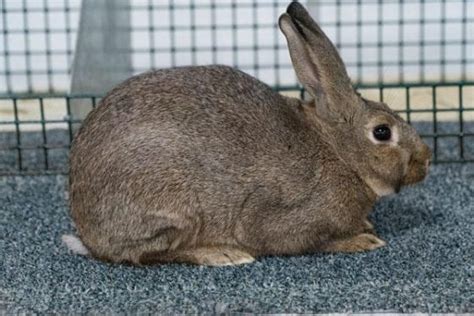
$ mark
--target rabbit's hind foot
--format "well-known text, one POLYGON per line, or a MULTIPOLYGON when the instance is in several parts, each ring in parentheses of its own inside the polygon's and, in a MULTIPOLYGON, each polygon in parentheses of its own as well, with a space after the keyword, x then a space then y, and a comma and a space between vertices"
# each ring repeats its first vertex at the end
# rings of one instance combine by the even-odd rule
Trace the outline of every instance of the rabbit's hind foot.
POLYGON ((347 253, 356 252, 369 251, 385 246, 386 242, 380 239, 374 235, 369 233, 361 233, 361 234, 345 239, 332 241, 328 243, 323 247, 322 251, 325 252, 349 252, 347 253))
POLYGON ((374 235, 376 234, 374 226, 367 218, 363 223, 364 231, 362 232, 374 235))
POLYGON ((139 260, 140 264, 146 265, 170 263, 185 263, 210 266, 228 266, 245 264, 253 262, 256 259, 248 253, 232 246, 211 246, 209 247, 205 247, 186 250, 180 250, 157 252, 147 252, 142 254, 139 260))

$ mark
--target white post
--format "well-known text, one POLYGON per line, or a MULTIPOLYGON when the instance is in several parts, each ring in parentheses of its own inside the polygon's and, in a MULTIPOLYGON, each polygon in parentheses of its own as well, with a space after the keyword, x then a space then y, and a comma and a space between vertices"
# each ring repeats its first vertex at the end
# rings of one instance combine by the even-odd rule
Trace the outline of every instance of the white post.
MULTIPOLYGON (((131 55, 130 14, 129 0, 82 0, 79 26, 72 70, 70 93, 74 95, 102 95, 118 83, 131 76, 132 72, 131 55)), ((71 113, 72 119, 84 119, 92 107, 90 100, 82 99, 71 99, 71 113)))

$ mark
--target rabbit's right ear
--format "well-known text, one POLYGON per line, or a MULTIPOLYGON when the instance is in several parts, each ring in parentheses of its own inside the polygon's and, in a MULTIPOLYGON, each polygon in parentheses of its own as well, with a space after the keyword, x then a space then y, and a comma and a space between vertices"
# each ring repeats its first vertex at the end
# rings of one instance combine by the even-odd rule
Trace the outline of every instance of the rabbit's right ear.
POLYGON ((307 46, 306 40, 297 28, 292 19, 288 14, 284 13, 279 17, 279 26, 286 38, 288 43, 290 55, 298 80, 302 83, 307 92, 314 98, 317 104, 325 107, 328 101, 324 90, 321 84, 317 66, 311 58, 311 54, 307 46))
POLYGON ((335 47, 302 5, 297 2, 293 2, 288 6, 287 13, 280 15, 279 25, 287 40, 291 59, 298 78, 305 88, 315 100, 317 112, 324 117, 339 121, 351 121, 351 118, 358 109, 360 101, 352 86, 344 65, 335 47))

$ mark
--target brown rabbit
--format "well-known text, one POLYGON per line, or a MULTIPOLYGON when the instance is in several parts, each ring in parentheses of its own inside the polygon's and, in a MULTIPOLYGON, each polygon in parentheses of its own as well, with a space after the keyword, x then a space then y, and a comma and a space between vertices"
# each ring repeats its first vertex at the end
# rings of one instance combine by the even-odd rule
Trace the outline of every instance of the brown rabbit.
POLYGON ((207 265, 232 265, 252 262, 255 257, 267 255, 295 255, 314 252, 355 252, 375 249, 386 244, 375 235, 367 217, 378 197, 397 192, 401 186, 421 181, 427 174, 431 153, 414 130, 385 104, 364 99, 354 90, 338 52, 301 4, 293 1, 278 22, 287 39, 292 61, 298 77, 313 100, 308 102, 282 96, 263 83, 242 72, 226 66, 186 67, 154 71, 133 77, 112 90, 87 117, 72 144, 70 160, 70 197, 72 214, 80 239, 64 235, 64 240, 74 251, 107 261, 146 264, 179 262, 207 265))

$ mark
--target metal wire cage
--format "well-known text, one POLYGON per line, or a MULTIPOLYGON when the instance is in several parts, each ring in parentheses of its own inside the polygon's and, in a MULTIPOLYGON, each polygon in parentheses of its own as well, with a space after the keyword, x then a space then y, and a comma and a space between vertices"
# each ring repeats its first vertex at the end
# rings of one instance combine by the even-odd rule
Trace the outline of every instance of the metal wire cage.
MULTIPOLYGON (((0 47, 0 174, 26 174, 67 173, 67 155, 72 138, 83 117, 76 115, 78 108, 93 108, 108 88, 126 76, 152 69, 192 64, 229 64, 257 77, 282 93, 298 96, 303 91, 298 85, 289 58, 285 42, 276 25, 277 17, 285 10, 288 0, 175 0, 94 0, 77 0, 33 1, 1 0, 0 47), (113 21, 120 13, 120 25, 99 25, 101 37, 83 25, 95 26, 90 21, 113 21), (110 40, 115 29, 122 31, 119 44, 110 40), (122 68, 119 74, 114 68, 97 67, 108 60, 111 67, 120 64, 122 68), (92 87, 73 84, 81 78, 92 87), (101 12, 94 19, 91 12, 101 12), (99 52, 93 50, 102 42, 99 52), (85 10, 93 3, 93 11, 85 10)), ((308 0, 303 2, 339 49, 355 85, 364 96, 386 102, 417 128, 433 149, 435 162, 474 162, 474 3, 467 0, 334 0, 308 0)))

